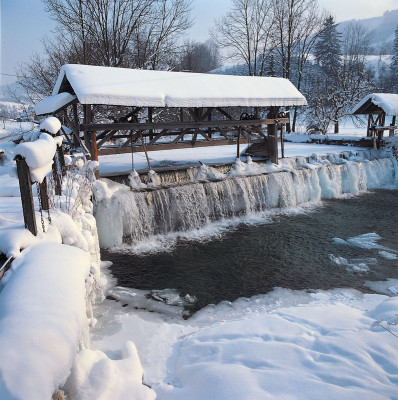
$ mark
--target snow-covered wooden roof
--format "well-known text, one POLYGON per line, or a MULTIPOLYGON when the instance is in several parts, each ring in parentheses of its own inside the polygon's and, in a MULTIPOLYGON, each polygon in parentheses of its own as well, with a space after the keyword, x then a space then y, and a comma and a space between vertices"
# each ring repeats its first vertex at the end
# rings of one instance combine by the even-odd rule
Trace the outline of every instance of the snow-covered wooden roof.
POLYGON ((289 80, 283 78, 238 76, 179 72, 145 70, 68 64, 62 67, 53 91, 53 97, 63 92, 68 92, 76 96, 81 104, 98 104, 149 107, 214 107, 237 106, 256 106, 260 107, 306 105, 306 99, 289 80))
POLYGON ((390 116, 398 115, 398 94, 384 93, 373 93, 364 97, 352 110, 352 114, 377 114, 383 112, 387 115, 390 116))
POLYGON ((35 111, 37 115, 42 115, 55 113, 59 110, 72 102, 76 99, 76 96, 66 92, 63 92, 56 95, 50 96, 44 99, 35 105, 35 111))

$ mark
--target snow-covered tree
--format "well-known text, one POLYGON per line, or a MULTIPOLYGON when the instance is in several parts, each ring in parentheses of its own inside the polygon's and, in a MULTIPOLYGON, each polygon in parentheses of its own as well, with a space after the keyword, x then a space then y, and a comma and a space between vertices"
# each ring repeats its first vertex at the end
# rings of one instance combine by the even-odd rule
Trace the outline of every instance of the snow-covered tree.
MULTIPOLYGON (((312 123, 317 125, 323 133, 326 133, 330 125, 333 124, 335 133, 339 133, 339 123, 341 119, 350 116, 352 107, 366 94, 373 91, 375 87, 375 76, 374 72, 367 62, 366 55, 368 54, 370 34, 367 30, 358 24, 354 23, 346 28, 340 41, 341 51, 337 48, 334 54, 342 54, 339 59, 332 62, 325 61, 322 54, 328 54, 332 57, 330 50, 323 53, 318 51, 317 61, 313 67, 313 75, 309 85, 311 94, 309 97, 310 108, 309 113, 311 117, 312 123)), ((323 42, 321 48, 322 50, 326 47, 323 42)))

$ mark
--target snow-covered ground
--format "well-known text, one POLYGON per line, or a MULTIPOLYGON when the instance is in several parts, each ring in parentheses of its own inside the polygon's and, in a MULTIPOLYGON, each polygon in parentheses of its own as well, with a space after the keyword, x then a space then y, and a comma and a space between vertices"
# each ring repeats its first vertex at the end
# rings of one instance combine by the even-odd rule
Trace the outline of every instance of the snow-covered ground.
MULTIPOLYGON (((10 252, 18 258, 0 286, 0 340, 2 347, 0 362, 0 399, 48 399, 57 387, 63 387, 73 399, 179 399, 184 400, 307 399, 397 399, 398 371, 398 281, 391 280, 372 285, 372 289, 384 294, 364 294, 348 289, 308 292, 277 288, 270 293, 208 306, 186 321, 182 319, 181 299, 171 290, 163 294, 168 304, 148 300, 145 292, 116 287, 104 263, 101 280, 103 290, 110 289, 120 301, 104 300, 95 307, 96 326, 90 329, 90 344, 84 339, 88 323, 95 324, 91 316, 85 317, 87 292, 94 282, 88 276, 90 268, 95 272, 92 229, 96 226, 83 206, 78 224, 64 214, 52 213, 55 230, 34 240, 24 229, 19 197, 15 176, 11 176, 15 168, 9 158, 0 167, 0 241, 3 251, 10 252)), ((150 154, 155 162, 184 161, 222 162, 233 161, 236 147, 216 149, 217 155, 206 151, 195 156, 187 150, 173 156, 150 154)), ((343 243, 374 251, 374 257, 385 256, 397 267, 398 248, 384 249, 377 245, 379 237, 373 233, 363 232, 363 236, 336 239, 336 245, 343 243)), ((353 150, 348 147, 293 144, 287 147, 287 155, 297 155, 353 150)), ((118 173, 123 168, 131 169, 131 156, 117 156, 114 160, 118 173)), ((103 157, 100 163, 103 172, 112 168, 112 159, 103 157)), ((0 142, 12 160, 15 144, 0 142)), ((136 161, 146 167, 145 159, 136 161)))

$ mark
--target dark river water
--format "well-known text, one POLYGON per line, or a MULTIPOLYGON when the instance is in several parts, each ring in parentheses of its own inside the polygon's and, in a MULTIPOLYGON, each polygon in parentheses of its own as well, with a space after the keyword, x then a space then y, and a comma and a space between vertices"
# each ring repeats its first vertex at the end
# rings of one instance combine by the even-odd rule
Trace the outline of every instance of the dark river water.
POLYGON ((320 206, 307 213, 273 216, 271 222, 255 225, 242 223, 232 227, 221 235, 204 242, 180 239, 171 250, 149 254, 130 254, 106 251, 102 251, 102 259, 112 261, 111 271, 118 281, 119 286, 145 290, 175 288, 183 295, 189 294, 198 298, 194 310, 211 303, 216 304, 223 300, 232 301, 242 296, 247 297, 266 293, 276 287, 295 289, 326 289, 348 287, 370 292, 364 285, 365 280, 384 280, 388 278, 398 278, 398 259, 387 259, 377 254, 381 249, 367 249, 335 243, 332 238, 344 239, 373 232, 381 236, 378 244, 398 251, 398 191, 376 190, 356 197, 322 201, 320 206), (330 258, 330 254, 350 260, 360 258, 377 258, 377 263, 373 260, 367 272, 353 272, 345 265, 339 265, 330 258))

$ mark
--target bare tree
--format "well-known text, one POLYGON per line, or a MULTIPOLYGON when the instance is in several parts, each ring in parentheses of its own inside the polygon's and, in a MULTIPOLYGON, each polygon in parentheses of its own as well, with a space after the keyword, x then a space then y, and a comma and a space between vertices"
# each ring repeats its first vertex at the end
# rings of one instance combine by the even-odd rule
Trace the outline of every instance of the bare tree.
POLYGON ((197 72, 209 72, 221 66, 221 58, 218 46, 210 40, 204 43, 200 43, 188 41, 184 43, 180 56, 180 60, 177 69, 186 71, 197 72))
POLYGON ((215 29, 211 34, 212 40, 222 48, 227 50, 229 58, 242 62, 247 66, 249 75, 264 75, 266 65, 267 55, 272 46, 271 42, 273 17, 272 13, 271 0, 233 0, 231 10, 226 13, 223 17, 216 22, 215 29))
POLYGON ((43 39, 44 56, 34 55, 28 63, 20 67, 18 73, 19 81, 28 93, 30 98, 35 102, 50 94, 62 64, 71 63, 133 68, 162 68, 168 63, 177 62, 176 51, 181 34, 192 25, 190 17, 191 0, 43 0, 50 15, 57 22, 56 35, 53 40, 43 39))
POLYGON ((191 27, 193 22, 192 18, 190 17, 192 0, 156 0, 153 5, 150 18, 137 26, 131 45, 131 50, 132 64, 140 68, 160 69, 172 67, 177 61, 180 48, 178 44, 181 34, 191 27))
POLYGON ((98 64, 108 66, 123 66, 124 58, 134 33, 138 26, 150 17, 155 0, 43 0, 46 6, 46 10, 50 13, 53 19, 58 22, 57 32, 62 40, 68 44, 70 49, 80 55, 82 64, 98 64))

